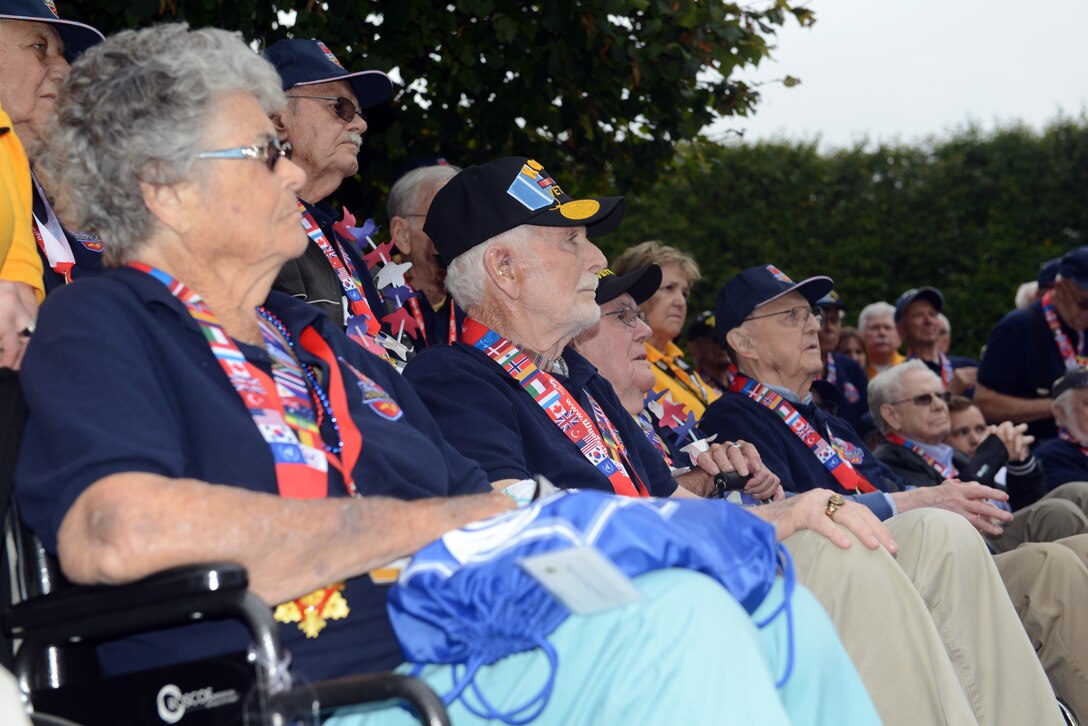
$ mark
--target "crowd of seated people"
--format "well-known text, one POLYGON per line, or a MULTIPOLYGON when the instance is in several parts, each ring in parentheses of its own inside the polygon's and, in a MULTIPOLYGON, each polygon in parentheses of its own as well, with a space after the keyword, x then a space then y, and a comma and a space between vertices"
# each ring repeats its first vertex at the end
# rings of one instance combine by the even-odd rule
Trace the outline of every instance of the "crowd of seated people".
MULTIPOLYGON (((13 484, 21 515, 76 584, 120 584, 181 564, 229 560, 246 566, 251 590, 276 613, 296 672, 310 680, 393 669, 416 670, 447 702, 455 725, 517 713, 530 683, 551 678, 538 723, 646 722, 798 724, 1062 724, 1055 695, 1088 718, 1088 634, 1074 610, 1088 595, 1088 476, 1078 475, 1088 451, 1088 371, 1083 370, 1088 249, 1073 250, 1056 265, 1054 289, 998 323, 980 364, 941 349, 942 292, 922 286, 862 308, 856 333, 842 328, 847 309, 828 275, 797 281, 765 261, 723 283, 714 306, 688 328, 691 364, 678 344, 700 269, 692 255, 658 240, 635 245, 609 264, 593 240, 623 223, 623 197, 580 197, 532 157, 505 157, 466 167, 425 166, 394 182, 388 205, 392 240, 383 243, 328 200, 357 168, 367 108, 387 101, 394 87, 380 70, 349 71, 320 40, 283 40, 256 54, 237 34, 173 24, 103 36, 32 0, 0 0, 0 367, 4 398, 22 436, 0 477, 13 484), (596 489, 626 507, 648 497, 737 515, 788 551, 756 597, 744 598, 704 572, 659 563, 631 578, 641 600, 591 615, 571 613, 546 635, 549 651, 496 653, 472 677, 492 702, 485 713, 459 694, 456 663, 406 663, 411 645, 386 606, 391 585, 372 573, 462 528, 515 519, 540 475, 571 497, 596 489), (875 453, 862 438, 871 428, 882 436, 875 453)), ((103 644, 97 658, 108 676, 245 649, 241 625, 204 622, 103 644)), ((338 711, 329 723, 403 723, 411 714, 395 709, 338 711)), ((741 532, 722 526, 712 534, 720 548, 741 547, 741 532)))

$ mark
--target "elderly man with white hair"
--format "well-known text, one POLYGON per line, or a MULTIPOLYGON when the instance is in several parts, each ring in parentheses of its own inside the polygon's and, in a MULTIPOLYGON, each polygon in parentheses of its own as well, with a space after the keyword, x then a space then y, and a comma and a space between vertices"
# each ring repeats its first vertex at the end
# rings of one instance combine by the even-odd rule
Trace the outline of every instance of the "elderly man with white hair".
MULTIPOLYGON (((1009 520, 1013 517, 985 500, 1007 496, 990 486, 949 482, 940 486, 901 491, 901 481, 870 452, 847 422, 828 414, 813 404, 810 388, 823 363, 818 340, 821 311, 813 305, 834 286, 829 277, 815 277, 797 282, 769 263, 740 272, 720 289, 716 305, 717 328, 738 370, 728 392, 710 406, 698 426, 705 432, 727 438, 742 436, 756 445, 765 464, 780 477, 787 492, 832 491, 870 507, 893 533, 899 548, 894 560, 884 552, 855 552, 842 571, 862 568, 885 575, 889 587, 876 587, 872 576, 858 578, 856 588, 844 587, 841 579, 801 578, 827 607, 886 722, 909 718, 911 723, 1029 723, 1046 710, 1047 688, 1037 680, 1043 677, 986 547, 968 523, 968 515, 985 514, 971 523, 985 532, 1001 533, 992 520, 1009 520), (935 698, 925 698, 934 679, 939 685, 935 698), (889 659, 886 652, 915 655, 889 659)), ((812 542, 787 543, 803 574, 815 550, 812 542)))
POLYGON ((1075 368, 1057 379, 1052 388, 1052 409, 1059 433, 1057 438, 1047 440, 1036 449, 1036 455, 1044 464, 1044 471, 1047 487, 1053 490, 1069 482, 1088 482, 1088 368, 1075 368))
MULTIPOLYGON (((1025 426, 1005 422, 996 428, 993 437, 970 459, 944 442, 950 430, 950 415, 941 379, 920 360, 911 360, 876 376, 869 384, 870 411, 885 440, 874 452, 876 457, 894 471, 908 486, 933 487, 950 480, 983 481, 1006 490, 1005 486, 994 481, 993 475, 1008 462, 1007 476, 1008 494, 1013 486, 1041 488, 1041 478, 1029 476, 1038 466, 1028 447, 1033 438, 1024 434, 1025 426)), ((1017 511, 998 534, 987 539, 996 552, 1008 551, 1025 542, 1047 542, 1088 532, 1088 483, 1075 483, 1064 486, 1032 504, 1017 511)), ((1020 491, 1020 498, 1031 498, 1032 492, 1020 491)))
POLYGON ((858 322, 858 329, 864 339, 868 363, 867 374, 870 379, 878 373, 902 362, 906 359, 898 350, 902 342, 895 322, 896 307, 882 300, 865 306, 859 313, 858 322))
MULTIPOLYGON (((541 472, 561 488, 595 488, 627 495, 683 496, 666 465, 596 368, 567 344, 599 322, 600 311, 594 299, 604 258, 586 236, 612 231, 622 213, 621 199, 579 200, 565 195, 537 162, 516 156, 465 170, 436 195, 425 226, 448 270, 447 287, 469 314, 460 343, 423 350, 404 372, 454 447, 478 461, 497 488, 541 472)), ((778 538, 789 545, 807 588, 818 582, 841 607, 833 616, 843 638, 853 640, 852 658, 863 665, 859 679, 873 695, 885 723, 1014 723, 1029 719, 1059 722, 1051 691, 1006 597, 986 550, 971 530, 949 515, 915 515, 893 543, 867 510, 828 490, 817 490, 750 510, 775 524, 778 538), (957 633, 955 666, 916 587, 935 603, 954 603, 963 620, 948 620, 957 633), (899 567, 926 574, 911 582, 899 567), (932 548, 912 547, 914 540, 929 538, 932 548), (951 562, 938 554, 954 549, 959 553, 951 562), (958 583, 945 589, 945 576, 958 583)), ((738 436, 711 456, 722 469, 739 468, 752 439, 738 436)), ((646 331, 636 324, 609 346, 630 359, 631 344, 646 331)), ((619 314, 627 301, 620 296, 602 324, 622 333, 619 314)), ((808 721, 813 716, 790 712, 791 717, 808 721)), ((856 689, 835 687, 840 697, 856 689)))
POLYGON ((453 301, 444 284, 446 272, 434 261, 435 250, 433 242, 423 229, 423 224, 435 194, 460 171, 459 167, 448 164, 435 164, 416 168, 400 177, 390 190, 387 206, 390 230, 395 247, 411 265, 404 277, 416 294, 406 302, 416 325, 411 334, 417 349, 456 340, 465 314, 453 301))

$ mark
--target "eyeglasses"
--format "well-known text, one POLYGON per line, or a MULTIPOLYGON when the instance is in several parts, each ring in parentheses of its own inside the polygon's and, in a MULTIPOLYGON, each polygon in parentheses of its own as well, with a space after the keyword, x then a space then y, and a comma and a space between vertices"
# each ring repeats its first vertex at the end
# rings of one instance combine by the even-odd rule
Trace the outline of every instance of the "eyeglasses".
POLYGON ((951 397, 951 394, 947 392, 927 392, 927 393, 896 401, 891 401, 891 405, 897 405, 909 402, 919 407, 930 407, 933 403, 934 399, 938 399, 947 404, 951 397))
POLYGON ((622 323, 627 326, 633 328, 637 326, 637 321, 641 320, 643 323, 647 323, 647 313, 628 306, 625 306, 616 311, 602 314, 602 317, 617 316, 622 323))
POLYGON ((281 157, 290 160, 292 155, 292 145, 288 142, 282 142, 277 138, 273 138, 264 146, 254 145, 201 152, 196 155, 198 159, 237 159, 260 160, 264 161, 270 171, 274 171, 276 164, 281 157))
POLYGON ((365 121, 366 117, 362 110, 356 107, 355 103, 349 99, 344 97, 331 97, 294 95, 287 98, 296 99, 304 99, 330 101, 334 102, 333 107, 333 111, 340 119, 346 123, 351 122, 356 114, 365 121))
POLYGON ((786 316, 785 321, 786 325, 790 327, 799 327, 805 325, 808 321, 810 316, 815 318, 818 325, 822 326, 824 317, 823 311, 820 307, 797 306, 788 310, 756 316, 750 316, 744 320, 756 320, 776 316, 786 316))

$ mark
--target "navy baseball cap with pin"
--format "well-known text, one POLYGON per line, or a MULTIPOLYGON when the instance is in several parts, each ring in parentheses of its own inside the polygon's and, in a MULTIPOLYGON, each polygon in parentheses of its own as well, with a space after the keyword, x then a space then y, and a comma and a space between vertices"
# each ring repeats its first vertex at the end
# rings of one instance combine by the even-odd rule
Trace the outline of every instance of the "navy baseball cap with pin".
POLYGON ((933 306, 937 313, 942 312, 944 301, 942 293, 937 289, 933 287, 911 288, 900 295, 895 304, 894 322, 899 323, 907 309, 917 300, 924 300, 929 302, 933 306))
POLYGON ((435 195, 422 230, 434 241, 438 263, 444 267, 461 254, 499 234, 524 224, 554 227, 585 226, 589 237, 604 235, 614 230, 622 220, 625 204, 624 197, 574 199, 565 193, 539 162, 525 157, 506 157, 464 169, 435 195))
POLYGON ((836 290, 833 289, 814 303, 815 305, 822 308, 836 308, 840 310, 845 310, 846 306, 840 295, 836 290))
POLYGON ((727 333, 737 327, 757 309, 792 292, 798 292, 812 305, 833 289, 834 284, 831 278, 824 276, 814 276, 796 283, 774 265, 767 264, 748 269, 736 275, 725 284, 718 293, 715 308, 715 330, 719 342, 723 342, 727 333))
POLYGON ((0 0, 0 18, 47 23, 55 26, 61 36, 64 46, 66 60, 70 63, 88 48, 104 40, 104 35, 92 26, 82 23, 61 19, 57 10, 54 0, 0 0))
POLYGON ((1069 279, 1074 281, 1079 288, 1088 290, 1088 246, 1082 246, 1070 251, 1061 258, 1058 269, 1058 275, 1060 279, 1069 279))
POLYGON ((660 285, 662 278, 662 271, 658 265, 652 263, 632 270, 624 275, 618 275, 609 268, 605 268, 598 272, 598 285, 595 299, 599 306, 614 299, 624 293, 629 293, 637 305, 652 297, 660 285))
POLYGON ((686 340, 689 342, 703 338, 709 338, 716 339, 715 329, 716 323, 716 319, 713 311, 706 310, 701 312, 689 326, 686 335, 686 340))
POLYGON ((292 88, 342 80, 348 80, 361 110, 379 105, 389 99, 392 93, 392 84, 388 76, 383 72, 375 70, 349 72, 322 41, 309 39, 285 39, 275 43, 266 50, 264 55, 276 68, 281 77, 284 91, 292 88))

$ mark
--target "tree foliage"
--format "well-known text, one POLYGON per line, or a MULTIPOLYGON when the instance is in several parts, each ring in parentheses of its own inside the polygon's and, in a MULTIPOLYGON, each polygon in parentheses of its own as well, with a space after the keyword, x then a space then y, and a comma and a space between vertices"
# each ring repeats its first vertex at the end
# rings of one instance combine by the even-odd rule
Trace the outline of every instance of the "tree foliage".
POLYGON ((758 99, 758 90, 736 77, 738 72, 756 65, 769 54, 773 32, 791 17, 807 26, 815 20, 810 10, 792 6, 789 0, 761 0, 759 10, 733 3, 698 0, 539 0, 522 4, 489 0, 449 0, 444 6, 425 0, 334 0, 304 3, 291 27, 281 27, 278 13, 296 7, 284 0, 70 0, 59 3, 66 16, 83 18, 107 33, 164 21, 185 20, 195 27, 210 25, 237 30, 263 47, 283 37, 316 37, 326 42, 350 69, 397 69, 403 81, 392 110, 374 112, 357 189, 345 196, 375 211, 389 186, 411 161, 442 156, 462 166, 509 154, 532 154, 562 179, 577 178, 580 191, 610 187, 637 188, 652 180, 672 155, 676 142, 695 137, 716 115, 748 114, 758 99))
POLYGON ((903 290, 928 283, 942 289, 952 324, 955 352, 977 357, 990 329, 1011 306, 1018 284, 1035 279, 1039 264, 1083 243, 1088 227, 1088 119, 1058 120, 1041 133, 1017 126, 986 134, 970 128, 950 138, 917 145, 862 146, 821 155, 813 144, 787 142, 719 145, 702 142, 683 146, 667 171, 649 190, 629 198, 627 218, 617 233, 603 240, 610 258, 626 245, 654 237, 693 252, 705 276, 694 292, 693 311, 712 307, 717 288, 739 269, 772 262, 796 279, 818 274, 830 275, 849 306, 848 321, 869 301, 894 301, 903 290))

